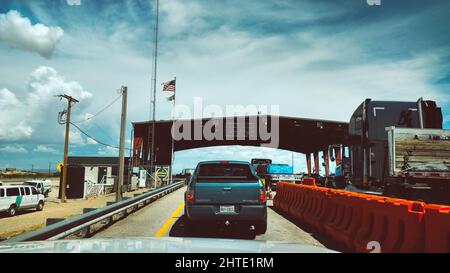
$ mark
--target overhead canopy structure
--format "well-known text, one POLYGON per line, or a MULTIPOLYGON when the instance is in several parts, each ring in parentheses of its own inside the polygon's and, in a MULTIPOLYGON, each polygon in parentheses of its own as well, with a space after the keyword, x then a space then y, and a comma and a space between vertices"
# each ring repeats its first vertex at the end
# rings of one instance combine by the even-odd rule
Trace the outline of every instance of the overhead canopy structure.
MULTIPOLYGON (((348 123, 335 121, 279 116, 260 115, 256 116, 246 116, 196 119, 186 120, 163 120, 155 122, 154 151, 154 165, 171 165, 172 137, 171 131, 174 130, 174 151, 214 146, 232 145, 253 146, 263 146, 287 150, 302 153, 311 153, 326 149, 330 145, 347 143, 348 123)), ((133 122, 133 165, 150 165, 151 135, 153 124, 152 120, 142 122, 133 122)))

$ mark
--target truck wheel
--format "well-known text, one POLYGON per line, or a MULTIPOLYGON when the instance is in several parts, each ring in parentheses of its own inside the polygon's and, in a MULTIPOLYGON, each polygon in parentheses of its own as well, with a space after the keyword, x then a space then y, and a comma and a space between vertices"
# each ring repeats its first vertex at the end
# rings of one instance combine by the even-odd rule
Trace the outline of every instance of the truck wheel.
POLYGON ((261 221, 257 223, 255 227, 255 233, 259 235, 260 234, 265 234, 267 230, 267 221, 261 221))
POLYGON ((44 197, 48 197, 49 193, 49 191, 47 191, 44 193, 44 197))
POLYGON ((36 208, 37 211, 42 211, 44 206, 44 202, 43 201, 39 201, 39 202, 36 208))
POLYGON ((17 209, 15 205, 11 205, 8 210, 8 215, 12 217, 12 216, 16 215, 17 209))

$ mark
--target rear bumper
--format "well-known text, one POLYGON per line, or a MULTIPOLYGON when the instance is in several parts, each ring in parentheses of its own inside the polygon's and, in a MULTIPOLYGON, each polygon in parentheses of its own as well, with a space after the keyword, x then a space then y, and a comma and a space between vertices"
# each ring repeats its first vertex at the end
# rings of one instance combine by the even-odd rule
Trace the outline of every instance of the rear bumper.
POLYGON ((187 219, 194 221, 223 221, 227 220, 232 221, 266 221, 267 217, 267 208, 266 204, 254 205, 235 205, 236 213, 229 213, 225 214, 220 212, 220 205, 202 205, 188 204, 186 207, 187 219))

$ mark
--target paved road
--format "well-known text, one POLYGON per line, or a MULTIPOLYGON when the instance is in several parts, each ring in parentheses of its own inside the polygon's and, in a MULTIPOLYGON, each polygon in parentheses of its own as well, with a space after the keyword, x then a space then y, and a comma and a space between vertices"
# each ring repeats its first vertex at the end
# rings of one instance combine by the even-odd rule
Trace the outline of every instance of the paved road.
POLYGON ((220 229, 214 226, 199 227, 194 231, 189 234, 184 230, 184 203, 183 198, 186 188, 184 187, 156 201, 113 225, 107 229, 98 233, 93 237, 115 237, 144 236, 159 237, 163 236, 182 237, 234 238, 235 239, 249 239, 292 242, 317 246, 323 246, 319 242, 308 233, 286 219, 270 208, 271 202, 269 200, 268 219, 268 228, 265 234, 254 237, 251 233, 245 230, 235 229, 220 229))

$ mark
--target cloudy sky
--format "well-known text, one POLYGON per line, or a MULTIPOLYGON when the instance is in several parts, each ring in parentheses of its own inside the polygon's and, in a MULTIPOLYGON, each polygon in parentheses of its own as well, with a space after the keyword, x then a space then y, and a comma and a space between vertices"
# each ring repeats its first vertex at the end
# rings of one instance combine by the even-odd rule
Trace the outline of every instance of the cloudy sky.
MULTIPOLYGON (((381 0, 381 6, 369 6, 365 0, 331 1, 296 0, 252 1, 227 0, 205 1, 160 0, 160 39, 157 84, 177 76, 177 104, 192 106, 194 97, 202 97, 204 105, 279 105, 281 115, 348 121, 353 110, 365 99, 416 101, 420 97, 436 100, 443 109, 445 128, 450 128, 450 34, 449 1, 417 0, 393 1, 381 0)), ((67 92, 81 101, 73 108, 73 121, 85 120, 116 99, 121 85, 129 87, 127 136, 131 136, 131 122, 149 119, 152 64, 152 41, 154 17, 154 0, 101 1, 97 0, 0 0, 0 167, 44 168, 62 161, 64 126, 57 123, 57 115, 65 106, 65 101, 59 101, 54 95, 67 92)), ((252 157, 269 156, 278 162, 291 163, 291 152, 251 147, 215 147, 178 152, 175 161, 176 170, 194 166, 197 161, 205 159, 235 159, 248 160, 252 157)), ((118 145, 120 121, 120 99, 96 117, 77 124, 82 129, 103 142, 118 145)), ((117 150, 97 144, 72 127, 70 155, 117 155, 117 150)), ((171 103, 166 101, 167 94, 157 91, 157 120, 170 118, 171 103)), ((304 170, 304 155, 295 154, 296 170, 304 170)))

